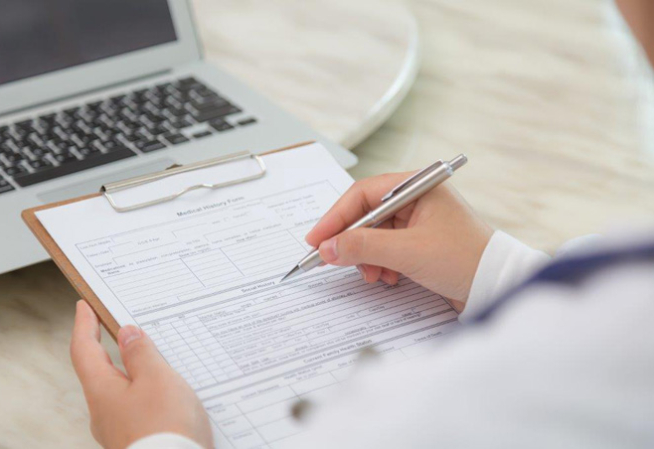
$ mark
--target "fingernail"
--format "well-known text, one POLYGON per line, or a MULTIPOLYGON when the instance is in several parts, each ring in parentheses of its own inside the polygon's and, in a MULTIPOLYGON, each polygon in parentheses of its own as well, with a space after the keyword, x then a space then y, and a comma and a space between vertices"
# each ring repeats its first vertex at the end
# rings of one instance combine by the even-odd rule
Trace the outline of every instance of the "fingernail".
POLYGON ((366 279, 366 272, 365 267, 361 265, 357 265, 356 267, 359 272, 361 275, 363 280, 365 281, 366 279))
POLYGON ((384 271, 383 270, 380 276, 380 279, 384 282, 388 284, 392 283, 391 282, 391 278, 390 274, 384 271))
POLYGON ((338 256, 337 247, 337 242, 336 238, 332 238, 328 240, 321 243, 320 248, 322 256, 324 261, 329 263, 337 260, 338 256))
POLYGON ((119 343, 122 347, 126 347, 133 341, 141 338, 142 334, 140 329, 132 325, 128 325, 123 327, 119 330, 118 337, 119 343))

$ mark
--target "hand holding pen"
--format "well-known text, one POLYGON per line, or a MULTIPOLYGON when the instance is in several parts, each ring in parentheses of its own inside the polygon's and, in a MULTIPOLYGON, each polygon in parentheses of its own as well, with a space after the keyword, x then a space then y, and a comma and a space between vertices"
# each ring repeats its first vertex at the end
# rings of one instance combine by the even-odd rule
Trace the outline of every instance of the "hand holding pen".
POLYGON ((382 204, 382 197, 416 173, 393 173, 357 181, 335 204, 306 236, 306 240, 310 245, 319 249, 320 258, 326 263, 339 266, 358 266, 365 280, 370 283, 380 280, 390 284, 396 284, 399 272, 429 289, 462 303, 466 300, 481 256, 493 232, 491 228, 476 215, 455 189, 446 183, 430 189, 375 228, 360 227, 342 232, 382 204))

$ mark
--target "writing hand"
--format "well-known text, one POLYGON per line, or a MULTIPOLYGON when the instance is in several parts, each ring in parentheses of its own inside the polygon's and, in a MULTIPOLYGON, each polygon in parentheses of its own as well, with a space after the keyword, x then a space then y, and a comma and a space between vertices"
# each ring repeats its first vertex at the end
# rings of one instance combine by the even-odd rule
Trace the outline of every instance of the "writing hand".
POLYGON ((322 259, 327 263, 340 266, 357 265, 367 282, 375 282, 380 279, 390 284, 396 283, 400 272, 430 290, 456 301, 455 306, 461 309, 467 299, 478 264, 493 231, 485 222, 478 218, 454 188, 445 183, 434 189, 376 229, 356 229, 338 234, 365 214, 380 205, 382 196, 413 173, 394 173, 375 177, 356 182, 337 202, 306 236, 306 242, 319 249, 322 259))

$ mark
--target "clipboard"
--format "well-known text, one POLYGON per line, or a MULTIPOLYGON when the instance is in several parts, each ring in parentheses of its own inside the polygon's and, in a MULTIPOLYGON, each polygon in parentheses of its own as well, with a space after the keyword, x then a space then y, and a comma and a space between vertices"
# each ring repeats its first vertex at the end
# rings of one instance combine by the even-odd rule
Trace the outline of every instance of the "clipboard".
POLYGON ((187 165, 174 165, 166 170, 101 186, 100 192, 62 201, 39 206, 25 210, 21 214, 23 220, 45 249, 58 267, 80 296, 90 305, 97 315, 100 321, 110 334, 116 341, 120 325, 111 314, 38 219, 36 213, 40 211, 55 208, 101 196, 105 196, 117 213, 128 213, 132 210, 148 207, 167 201, 172 201, 176 198, 190 191, 201 188, 214 189, 258 179, 265 175, 265 166, 258 157, 293 149, 314 143, 314 141, 307 141, 257 154, 249 152, 234 153, 218 158, 187 165), (258 162, 260 171, 250 176, 233 181, 208 185, 202 184, 190 186, 177 194, 133 206, 122 208, 113 201, 111 193, 124 190, 172 176, 177 174, 221 164, 226 164, 246 158, 254 158, 258 162))

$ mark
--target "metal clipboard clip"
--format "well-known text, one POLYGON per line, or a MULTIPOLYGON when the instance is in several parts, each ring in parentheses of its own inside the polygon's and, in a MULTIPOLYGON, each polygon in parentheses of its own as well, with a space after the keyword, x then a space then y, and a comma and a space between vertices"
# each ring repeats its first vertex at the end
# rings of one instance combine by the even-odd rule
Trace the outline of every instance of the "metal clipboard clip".
POLYGON ((174 165, 163 171, 103 185, 100 190, 111 206, 118 212, 127 212, 171 201, 191 191, 204 188, 213 190, 254 180, 261 178, 266 174, 266 167, 262 158, 258 155, 253 154, 248 151, 245 151, 221 157, 181 166, 179 165, 174 165), (209 184, 205 183, 193 185, 171 195, 138 204, 122 207, 117 204, 112 196, 114 193, 157 181, 169 177, 179 174, 223 164, 234 162, 247 159, 252 159, 257 162, 259 169, 257 173, 239 179, 209 184))

